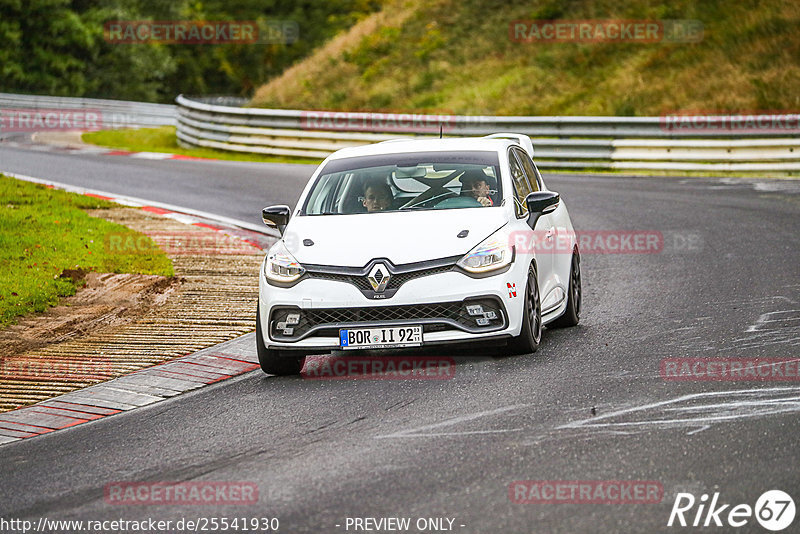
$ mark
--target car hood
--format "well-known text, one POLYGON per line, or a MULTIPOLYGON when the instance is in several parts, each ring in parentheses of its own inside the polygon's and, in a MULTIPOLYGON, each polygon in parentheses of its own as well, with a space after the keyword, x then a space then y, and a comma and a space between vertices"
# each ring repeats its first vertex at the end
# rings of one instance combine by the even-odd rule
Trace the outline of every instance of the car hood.
POLYGON ((288 249, 301 264, 311 264, 362 267, 375 258, 386 258, 396 265, 466 254, 479 243, 505 224, 505 210, 498 208, 469 208, 461 209, 343 215, 299 216, 292 218, 286 229, 284 240, 288 249), (468 236, 460 238, 456 236, 464 230, 468 230, 468 236), (304 240, 313 240, 313 245, 307 246, 303 244, 304 240))

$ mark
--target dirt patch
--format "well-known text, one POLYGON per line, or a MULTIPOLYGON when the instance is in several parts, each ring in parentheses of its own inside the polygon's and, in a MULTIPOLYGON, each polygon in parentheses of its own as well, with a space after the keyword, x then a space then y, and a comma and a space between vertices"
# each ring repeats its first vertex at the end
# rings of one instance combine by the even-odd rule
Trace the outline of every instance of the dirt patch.
POLYGON ((40 143, 58 146, 63 148, 82 149, 88 147, 97 147, 93 145, 83 142, 82 137, 83 131, 71 130, 69 131, 51 131, 37 132, 32 135, 32 140, 36 143, 40 143))
POLYGON ((60 304, 40 314, 23 318, 16 324, 0 330, 0 357, 7 358, 31 350, 77 338, 92 332, 98 332, 104 329, 134 322, 154 308, 163 305, 180 286, 180 278, 135 274, 96 273, 79 270, 71 270, 61 275, 77 281, 85 280, 85 286, 79 288, 74 296, 62 299, 60 304))

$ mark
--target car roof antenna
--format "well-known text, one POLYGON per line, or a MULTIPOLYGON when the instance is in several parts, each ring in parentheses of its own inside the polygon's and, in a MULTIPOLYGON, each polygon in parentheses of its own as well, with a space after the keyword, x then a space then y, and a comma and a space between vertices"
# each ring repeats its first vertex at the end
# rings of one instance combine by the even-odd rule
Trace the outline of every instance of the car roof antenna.
POLYGON ((443 135, 443 126, 441 122, 440 124, 440 139, 442 139, 443 135))

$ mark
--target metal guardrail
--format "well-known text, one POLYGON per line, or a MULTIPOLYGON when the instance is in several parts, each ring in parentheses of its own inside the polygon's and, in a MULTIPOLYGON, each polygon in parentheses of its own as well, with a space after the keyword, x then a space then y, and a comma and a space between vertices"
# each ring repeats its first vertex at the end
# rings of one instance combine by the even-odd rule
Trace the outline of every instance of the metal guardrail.
POLYGON ((341 148, 391 139, 438 135, 440 125, 447 136, 484 135, 497 132, 510 131, 528 134, 533 138, 537 163, 541 168, 560 169, 678 170, 693 171, 800 171, 800 114, 759 116, 778 128, 759 128, 752 116, 640 117, 507 117, 325 112, 245 108, 240 100, 233 105, 220 105, 219 101, 189 98, 181 94, 176 100, 178 107, 177 141, 185 146, 274 155, 322 158, 341 148))
POLYGON ((0 113, 18 110, 94 110, 101 115, 102 128, 146 127, 176 125, 178 142, 187 147, 206 147, 229 151, 315 158, 323 158, 341 148, 393 139, 438 136, 440 126, 447 136, 473 136, 505 131, 524 133, 533 137, 537 163, 545 169, 577 169, 790 172, 800 171, 800 114, 790 114, 755 117, 763 123, 753 124, 754 116, 576 117, 507 117, 329 112, 245 108, 246 100, 232 96, 196 99, 178 96, 175 105, 109 100, 0 93, 0 113), (725 124, 724 128, 709 127, 714 122, 725 124), (681 128, 681 120, 688 122, 690 128, 681 128))
POLYGON ((175 105, 100 99, 61 97, 0 93, 0 112, 10 113, 25 110, 48 112, 57 110, 80 111, 95 111, 98 115, 98 126, 103 129, 111 129, 145 127, 153 127, 177 124, 177 109, 175 105))

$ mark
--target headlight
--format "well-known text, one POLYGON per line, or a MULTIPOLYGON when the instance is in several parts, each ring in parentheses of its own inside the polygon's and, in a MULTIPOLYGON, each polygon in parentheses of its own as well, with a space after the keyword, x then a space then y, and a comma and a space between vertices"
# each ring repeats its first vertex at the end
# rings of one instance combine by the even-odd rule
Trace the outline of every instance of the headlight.
POLYGON ((503 232, 494 234, 478 245, 457 262, 457 265, 469 272, 478 274, 485 273, 506 267, 514 261, 514 251, 513 246, 509 244, 507 235, 503 232))
POLYGON ((279 240, 268 252, 267 257, 264 263, 264 273, 267 279, 277 282, 286 283, 294 282, 304 274, 305 270, 287 249, 283 241, 279 240))

